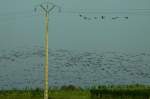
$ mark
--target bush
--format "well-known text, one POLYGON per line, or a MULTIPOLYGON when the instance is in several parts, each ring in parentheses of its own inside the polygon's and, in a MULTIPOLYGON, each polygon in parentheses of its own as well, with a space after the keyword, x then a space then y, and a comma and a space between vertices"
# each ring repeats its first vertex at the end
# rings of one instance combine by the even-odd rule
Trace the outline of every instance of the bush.
POLYGON ((80 88, 73 85, 69 85, 67 86, 65 85, 63 86, 59 89, 64 90, 79 90, 80 88))

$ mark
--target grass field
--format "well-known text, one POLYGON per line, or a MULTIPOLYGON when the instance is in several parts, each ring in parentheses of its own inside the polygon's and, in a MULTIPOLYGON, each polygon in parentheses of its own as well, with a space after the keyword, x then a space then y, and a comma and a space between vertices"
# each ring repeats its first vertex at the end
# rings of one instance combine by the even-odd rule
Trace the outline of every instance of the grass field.
MULTIPOLYGON (((57 91, 59 90, 55 91, 54 90, 50 92, 49 93, 49 99, 90 99, 90 95, 89 91, 70 91, 72 90, 68 91, 61 90, 57 91)), ((21 92, 13 91, 8 91, 6 92, 1 92, 0 97, 0 99, 43 99, 43 95, 42 92, 38 93, 40 92, 28 91, 29 92, 25 91, 19 91, 21 92)))
MULTIPOLYGON (((150 99, 150 86, 136 85, 129 85, 127 86, 102 86, 94 87, 90 89, 85 89, 77 88, 73 86, 62 87, 61 89, 51 89, 49 92, 49 99, 150 99)), ((25 89, 27 90, 5 90, 0 91, 0 99, 43 99, 43 91, 39 89, 33 90, 29 90, 25 89)))
POLYGON ((99 86, 96 88, 91 89, 90 92, 91 90, 91 95, 92 99, 150 99, 150 86, 138 85, 138 84, 136 85, 127 85, 111 86, 99 86))

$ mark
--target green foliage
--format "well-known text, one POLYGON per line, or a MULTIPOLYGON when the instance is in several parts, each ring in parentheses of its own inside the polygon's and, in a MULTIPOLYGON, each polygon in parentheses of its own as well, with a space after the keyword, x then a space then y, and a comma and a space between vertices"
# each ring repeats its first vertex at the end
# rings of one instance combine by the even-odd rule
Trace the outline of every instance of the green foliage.
POLYGON ((137 84, 135 85, 126 85, 112 86, 113 85, 109 86, 99 86, 96 88, 94 88, 90 90, 92 99, 149 99, 150 95, 150 86, 139 85, 137 84))
MULTIPOLYGON (((139 85, 137 84, 135 85, 122 85, 116 86, 112 85, 104 86, 93 87, 89 90, 90 89, 84 89, 71 85, 67 86, 63 86, 60 88, 54 88, 49 90, 49 99, 150 99, 150 86, 139 85)), ((12 89, 14 90, 1 90, 0 93, 0 99, 43 99, 43 90, 38 88, 34 89, 35 90, 27 88, 23 90, 12 89)))
POLYGON ((63 86, 59 89, 64 90, 73 90, 71 91, 76 90, 81 90, 81 88, 79 87, 77 87, 73 85, 69 85, 67 86, 65 85, 63 86))
MULTIPOLYGON (((55 89, 49 91, 49 99, 90 99, 90 92, 85 90, 83 91, 84 90, 79 90, 73 89, 72 91, 72 87, 67 87, 67 90, 65 89, 66 90, 62 89, 64 90, 60 89, 58 90, 59 89, 55 90, 55 89)), ((42 90, 38 88, 34 90, 14 90, 4 91, 0 91, 0 99, 43 99, 43 90, 42 90)))

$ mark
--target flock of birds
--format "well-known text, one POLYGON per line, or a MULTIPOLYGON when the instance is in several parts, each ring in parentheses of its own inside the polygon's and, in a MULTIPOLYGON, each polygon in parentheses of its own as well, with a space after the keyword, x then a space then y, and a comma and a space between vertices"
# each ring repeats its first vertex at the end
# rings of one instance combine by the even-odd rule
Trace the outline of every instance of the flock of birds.
MULTIPOLYGON (((81 14, 79 14, 79 18, 80 17, 85 20, 104 20, 108 17, 101 15, 103 16, 99 16, 91 17, 81 14)), ((111 17, 112 20, 125 19, 126 19, 126 20, 130 18, 127 16, 114 16, 116 17, 111 17)))
MULTIPOLYGON (((89 86, 101 84, 121 84, 136 83, 140 83, 145 84, 150 83, 150 53, 139 53, 133 54, 117 52, 80 52, 72 51, 61 49, 57 50, 49 50, 49 57, 50 55, 49 62, 49 84, 52 86, 58 86, 71 84, 84 87, 89 86)), ((0 55, 0 89, 19 88, 24 88, 29 87, 34 88, 39 87, 43 87, 44 66, 43 59, 44 57, 43 48, 37 48, 33 49, 9 51, 8 51, 0 55)))

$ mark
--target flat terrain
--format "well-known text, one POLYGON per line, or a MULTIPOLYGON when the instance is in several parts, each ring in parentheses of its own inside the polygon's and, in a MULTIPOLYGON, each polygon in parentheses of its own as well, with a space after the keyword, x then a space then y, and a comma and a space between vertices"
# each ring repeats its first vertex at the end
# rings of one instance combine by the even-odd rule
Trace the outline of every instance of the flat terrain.
MULTIPOLYGON (((49 99, 90 99, 90 92, 88 91, 53 91, 49 92, 49 99)), ((21 91, 23 92, 19 91, 18 92, 16 91, 8 91, 10 92, 5 92, 0 94, 0 99, 43 99, 43 96, 41 92, 39 94, 39 92, 21 91)))
MULTIPOLYGON (((150 86, 138 85, 131 85, 123 86, 119 85, 121 86, 100 86, 94 87, 90 89, 84 89, 78 88, 74 86, 68 86, 63 87, 60 89, 51 89, 49 92, 49 99, 150 99, 150 86)), ((5 91, 7 90, 0 91, 0 99, 43 99, 43 91, 39 89, 33 90, 29 90, 25 89, 27 90, 13 90, 5 91)))

